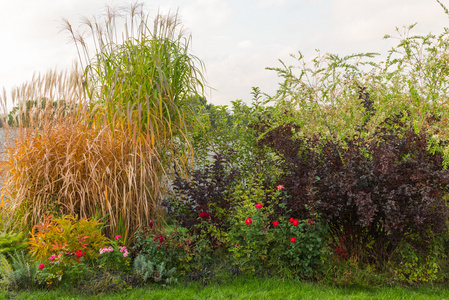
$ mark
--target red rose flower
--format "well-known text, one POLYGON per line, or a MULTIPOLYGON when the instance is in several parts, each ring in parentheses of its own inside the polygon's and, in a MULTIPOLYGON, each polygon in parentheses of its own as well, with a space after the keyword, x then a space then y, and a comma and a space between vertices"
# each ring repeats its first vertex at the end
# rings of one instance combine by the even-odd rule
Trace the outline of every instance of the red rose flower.
POLYGON ((239 246, 239 242, 238 244, 237 242, 236 247, 239 246))
POLYGON ((255 205, 256 208, 260 209, 264 206, 263 205, 259 203, 255 205))
POLYGON ((210 216, 210 214, 208 212, 204 211, 202 211, 199 215, 200 218, 209 218, 210 216))
POLYGON ((309 224, 312 225, 313 224, 313 220, 309 220, 309 224))
POLYGON ((290 219, 289 219, 290 224, 291 223, 295 220, 291 217, 290 219))
POLYGON ((150 221, 148 224, 148 225, 151 229, 153 227, 153 223, 150 221))
POLYGON ((298 220, 293 220, 292 223, 293 226, 298 226, 299 222, 298 220))
POLYGON ((38 268, 41 270, 46 266, 44 264, 40 264, 38 268))
POLYGON ((83 251, 82 253, 79 249, 75 254, 77 258, 81 258, 83 255, 83 251))
POLYGON ((252 222, 251 218, 249 218, 244 222, 248 225, 250 225, 252 222))
POLYGON ((272 224, 274 228, 275 227, 279 225, 279 222, 278 221, 274 221, 272 224))
POLYGON ((120 235, 116 235, 114 239, 116 240, 120 240, 121 236, 120 235))
POLYGON ((283 190, 284 188, 284 186, 282 185, 278 185, 277 188, 277 190, 283 190))
POLYGON ((296 238, 294 237, 293 236, 290 240, 291 243, 295 243, 296 242, 296 238))

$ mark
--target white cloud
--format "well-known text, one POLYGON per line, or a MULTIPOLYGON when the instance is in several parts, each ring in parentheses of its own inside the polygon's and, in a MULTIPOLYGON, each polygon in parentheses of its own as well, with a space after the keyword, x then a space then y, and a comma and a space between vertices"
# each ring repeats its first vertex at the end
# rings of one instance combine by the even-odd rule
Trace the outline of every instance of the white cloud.
POLYGON ((267 8, 275 8, 283 6, 287 1, 285 0, 259 0, 257 4, 253 7, 262 9, 267 8))
POLYGON ((187 26, 197 35, 210 33, 218 27, 223 25, 232 13, 232 10, 226 1, 218 0, 198 0, 180 9, 183 23, 187 26))

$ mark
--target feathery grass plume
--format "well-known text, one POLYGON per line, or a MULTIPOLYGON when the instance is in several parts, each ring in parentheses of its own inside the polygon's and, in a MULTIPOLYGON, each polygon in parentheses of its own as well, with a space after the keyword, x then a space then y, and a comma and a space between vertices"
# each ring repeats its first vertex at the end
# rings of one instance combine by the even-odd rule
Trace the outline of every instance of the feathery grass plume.
POLYGON ((188 105, 193 97, 200 97, 204 89, 203 64, 199 59, 189 53, 191 37, 184 34, 177 13, 165 16, 157 14, 151 28, 149 15, 144 11, 142 4, 138 3, 130 6, 128 10, 107 7, 106 12, 102 18, 89 20, 85 18, 83 25, 92 38, 92 43, 79 43, 80 38, 74 38, 75 43, 82 46, 84 53, 89 53, 88 44, 94 46, 94 54, 84 55, 91 58, 81 64, 86 65, 84 74, 91 110, 91 121, 93 128, 102 128, 107 125, 113 135, 125 132, 135 146, 136 156, 147 157, 151 168, 145 170, 137 168, 135 172, 143 171, 142 176, 149 181, 145 186, 152 200, 145 205, 152 207, 149 216, 154 220, 161 219, 157 212, 163 193, 164 177, 173 174, 174 168, 181 174, 193 159, 193 150, 190 140, 190 130, 198 121, 188 105))
POLYGON ((151 220, 161 228, 165 220, 164 210, 161 203, 167 178, 176 168, 180 174, 193 159, 193 151, 190 141, 189 129, 196 122, 189 110, 188 101, 193 97, 198 97, 203 87, 202 62, 188 53, 190 40, 178 30, 179 22, 176 16, 156 16, 152 32, 148 25, 148 15, 143 12, 141 5, 136 4, 130 8, 130 19, 126 20, 123 41, 117 42, 120 14, 109 7, 103 21, 84 19, 84 23, 91 31, 95 52, 93 56, 89 56, 88 42, 81 34, 74 32, 69 22, 64 22, 80 52, 79 59, 93 57, 81 63, 82 73, 76 65, 72 73, 51 71, 45 75, 35 75, 32 80, 13 91, 14 110, 3 118, 7 131, 14 134, 7 134, 7 155, 4 163, 5 181, 2 191, 2 197, 13 211, 21 226, 30 227, 47 214, 77 215, 81 218, 101 217, 106 224, 108 233, 113 236, 118 227, 121 235, 133 233, 135 229, 151 220))

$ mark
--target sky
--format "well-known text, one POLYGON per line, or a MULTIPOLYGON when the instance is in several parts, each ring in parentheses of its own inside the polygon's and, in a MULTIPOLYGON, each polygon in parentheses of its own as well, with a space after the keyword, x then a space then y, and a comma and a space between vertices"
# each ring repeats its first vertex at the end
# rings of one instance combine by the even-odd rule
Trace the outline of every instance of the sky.
MULTIPOLYGON (((323 53, 329 52, 344 55, 363 52, 378 52, 385 56, 396 41, 383 39, 385 34, 395 34, 395 28, 418 23, 412 32, 416 34, 441 33, 444 27, 449 27, 449 18, 435 0, 243 0, 187 0, 183 1, 169 0, 147 0, 142 2, 150 16, 154 16, 159 12, 164 13, 177 11, 185 30, 192 35, 191 53, 204 61, 207 84, 206 97, 209 102, 219 105, 230 105, 231 101, 241 99, 250 104, 252 87, 259 87, 261 91, 273 96, 280 82, 276 73, 265 67, 280 67, 280 59, 288 65, 296 63, 289 55, 300 51, 307 57, 313 57, 317 48, 323 53)), ((12 88, 30 80, 34 73, 44 73, 53 68, 60 70, 70 68, 77 57, 76 49, 66 31, 61 31, 63 18, 67 18, 75 29, 79 26, 82 17, 100 16, 105 10, 106 5, 113 6, 128 5, 136 1, 104 0, 0 0, 0 88, 5 88, 7 95, 12 88)), ((449 7, 449 0, 440 0, 443 4, 449 7)))

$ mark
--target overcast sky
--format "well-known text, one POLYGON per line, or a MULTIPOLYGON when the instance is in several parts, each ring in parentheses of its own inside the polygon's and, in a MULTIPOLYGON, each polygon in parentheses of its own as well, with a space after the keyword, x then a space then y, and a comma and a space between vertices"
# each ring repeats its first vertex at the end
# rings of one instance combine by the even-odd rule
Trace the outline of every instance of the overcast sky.
MULTIPOLYGON (((379 52, 385 54, 392 45, 391 41, 382 39, 385 34, 393 34, 396 27, 418 23, 413 32, 418 34, 441 33, 444 27, 449 27, 449 18, 435 0, 239 0, 202 0, 168 1, 152 0, 143 2, 150 15, 155 15, 158 9, 163 12, 179 10, 183 25, 191 32, 193 40, 192 53, 205 62, 207 82, 215 90, 208 91, 207 100, 215 104, 228 104, 235 99, 251 100, 251 87, 258 86, 264 93, 273 94, 279 82, 276 73, 264 68, 280 66, 278 58, 290 64, 289 54, 299 51, 310 57, 316 49, 326 52, 349 54, 361 52, 379 52)), ((31 79, 33 72, 44 73, 51 68, 65 69, 71 66, 76 57, 76 47, 70 43, 67 32, 60 32, 62 17, 67 18, 76 28, 80 23, 80 18, 100 15, 104 10, 106 4, 113 6, 136 2, 113 0, 0 0, 0 87, 11 88, 31 79)), ((449 8, 449 0, 441 1, 449 8)))

